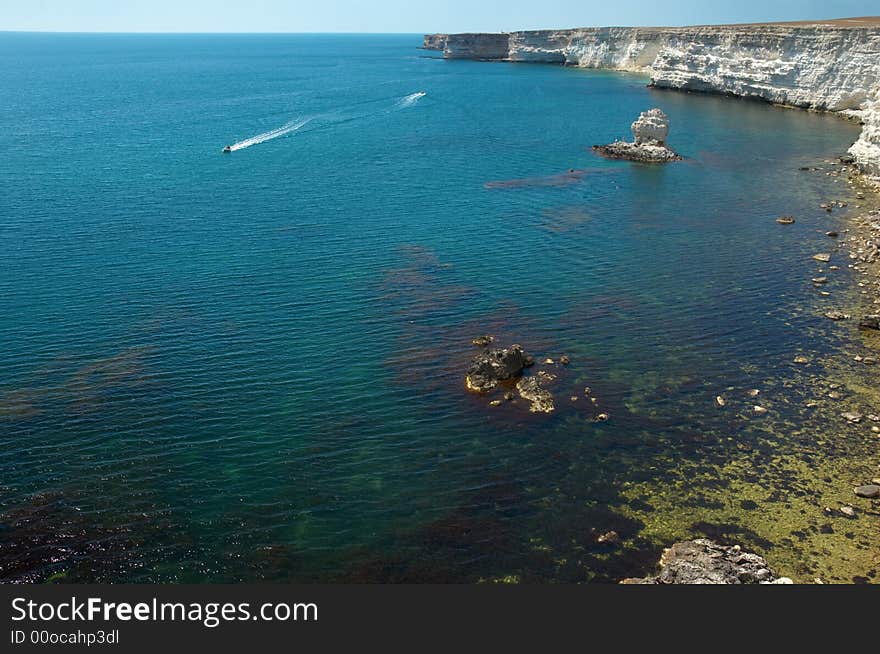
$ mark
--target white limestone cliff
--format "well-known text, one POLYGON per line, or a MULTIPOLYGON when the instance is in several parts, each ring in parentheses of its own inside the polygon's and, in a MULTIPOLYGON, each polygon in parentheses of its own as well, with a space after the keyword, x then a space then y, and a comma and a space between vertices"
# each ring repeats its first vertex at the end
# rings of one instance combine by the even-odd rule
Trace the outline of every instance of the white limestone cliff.
POLYGON ((863 130, 858 141, 853 145, 849 152, 864 171, 873 176, 880 178, 880 87, 878 87, 870 101, 866 105, 862 112, 862 118, 864 125, 863 130))
POLYGON ((858 164, 869 174, 880 174, 880 19, 866 18, 810 23, 785 23, 761 25, 704 26, 676 28, 637 28, 617 27, 513 32, 505 34, 481 35, 442 35, 446 56, 467 58, 471 48, 475 58, 503 59, 508 61, 556 63, 584 67, 640 72, 650 76, 655 87, 727 94, 809 109, 839 112, 862 119, 866 125, 860 139, 850 151, 858 164))

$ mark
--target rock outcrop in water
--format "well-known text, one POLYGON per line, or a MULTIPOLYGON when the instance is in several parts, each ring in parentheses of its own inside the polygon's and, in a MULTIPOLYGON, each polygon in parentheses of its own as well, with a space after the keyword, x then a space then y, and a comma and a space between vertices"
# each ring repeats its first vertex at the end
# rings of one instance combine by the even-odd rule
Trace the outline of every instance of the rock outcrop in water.
POLYGON ((540 62, 638 72, 650 75, 654 87, 735 95, 804 108, 838 112, 861 118, 866 125, 861 137, 850 152, 861 168, 869 174, 880 175, 880 17, 805 23, 783 23, 755 25, 698 26, 677 28, 590 28, 512 32, 505 34, 432 35, 426 38, 424 46, 444 50, 444 56, 529 62, 540 62))
POLYGON ((517 385, 517 389, 521 397, 530 402, 530 413, 551 413, 555 411, 555 405, 553 395, 542 385, 547 379, 540 376, 533 376, 520 379, 517 385))
POLYGON ((669 131, 669 119, 659 107, 642 113, 638 119, 632 124, 634 142, 617 141, 611 144, 593 146, 594 150, 605 157, 650 163, 660 163, 681 160, 681 156, 666 146, 666 141, 669 131))
POLYGON ((474 357, 468 370, 465 383, 469 391, 484 393, 492 390, 497 387, 499 383, 510 380, 520 376, 527 363, 527 356, 519 345, 514 345, 509 348, 495 348, 484 351, 474 357))
POLYGON ((658 575, 641 579, 626 579, 623 584, 709 584, 716 585, 739 584, 791 584, 791 580, 784 578, 777 578, 764 558, 756 554, 743 551, 739 546, 723 546, 708 540, 700 539, 673 544, 671 548, 665 550, 660 560, 660 571, 658 575))

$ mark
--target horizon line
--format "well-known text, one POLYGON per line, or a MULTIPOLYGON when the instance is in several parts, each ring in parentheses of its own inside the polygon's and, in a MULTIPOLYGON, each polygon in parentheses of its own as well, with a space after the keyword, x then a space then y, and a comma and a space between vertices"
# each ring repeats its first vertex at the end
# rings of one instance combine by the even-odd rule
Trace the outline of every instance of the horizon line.
POLYGON ((598 25, 590 26, 529 28, 495 31, 432 32, 418 31, 354 31, 350 30, 334 31, 279 31, 261 30, 240 32, 230 31, 166 30, 162 31, 134 30, 74 30, 0 29, 0 34, 70 34, 93 35, 410 35, 451 34, 504 34, 516 32, 614 28, 641 29, 667 29, 712 27, 791 25, 808 25, 849 22, 873 22, 880 25, 880 14, 871 16, 853 16, 832 18, 759 22, 685 24, 677 25, 598 25))
POLYGON ((136 31, 124 30, 120 31, 104 30, 42 30, 24 29, 18 30, 0 29, 0 34, 69 34, 92 35, 100 34, 113 35, 130 35, 134 34, 143 35, 255 35, 263 34, 270 35, 302 35, 306 34, 323 35, 345 34, 362 35, 385 35, 389 34, 410 35, 416 34, 420 36, 431 32, 394 32, 322 31, 250 31, 246 32, 224 31, 136 31))

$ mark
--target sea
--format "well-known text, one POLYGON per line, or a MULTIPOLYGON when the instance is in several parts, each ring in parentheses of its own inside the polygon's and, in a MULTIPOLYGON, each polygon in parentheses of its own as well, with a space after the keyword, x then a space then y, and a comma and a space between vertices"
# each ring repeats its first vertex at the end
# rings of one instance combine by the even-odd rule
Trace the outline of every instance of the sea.
POLYGON ((0 33, 0 558, 0 580, 8 582, 174 582, 608 583, 651 573, 662 550, 676 540, 706 536, 757 550, 794 579, 852 579, 845 562, 862 537, 823 532, 822 502, 851 494, 850 478, 837 476, 859 455, 860 436, 832 433, 839 405, 804 408, 827 380, 828 359, 859 346, 857 334, 820 315, 851 288, 855 274, 839 254, 824 266, 811 255, 837 250, 825 232, 844 229, 848 208, 818 206, 850 198, 836 160, 857 137, 859 126, 834 117, 730 98, 653 89, 644 75, 543 65, 448 60, 421 48, 421 35, 201 35, 0 33), (483 334, 500 346, 519 344, 535 358, 556 400, 553 414, 533 414, 524 400, 468 393, 464 376, 483 334), (655 106, 667 113, 680 163, 650 165, 601 159, 590 146, 629 137, 632 120, 655 106), (810 278, 829 276, 822 295, 810 278), (797 217, 794 226, 776 224, 782 214, 797 217))

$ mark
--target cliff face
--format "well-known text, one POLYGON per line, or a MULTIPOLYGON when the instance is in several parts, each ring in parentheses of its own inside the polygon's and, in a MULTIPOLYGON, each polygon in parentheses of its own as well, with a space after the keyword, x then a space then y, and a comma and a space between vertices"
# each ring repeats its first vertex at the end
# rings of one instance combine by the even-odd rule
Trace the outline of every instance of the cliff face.
POLYGON ((504 60, 508 58, 510 36, 507 34, 466 34, 444 35, 438 40, 442 40, 444 47, 444 57, 452 59, 504 60))
POLYGON ((430 35, 425 35, 423 47, 427 50, 434 50, 443 51, 446 45, 447 35, 443 34, 432 34, 430 35))
POLYGON ((816 24, 791 23, 760 25, 704 26, 680 28, 593 28, 513 32, 509 34, 434 35, 425 39, 448 57, 565 64, 574 66, 642 72, 650 76, 656 87, 728 94, 817 110, 842 111, 860 116, 865 123, 865 131, 851 151, 861 166, 871 174, 880 174, 880 19, 853 19, 816 24))
POLYGON ((862 114, 864 125, 860 138, 852 147, 849 152, 866 172, 880 178, 880 89, 878 89, 873 98, 867 105, 862 114))

